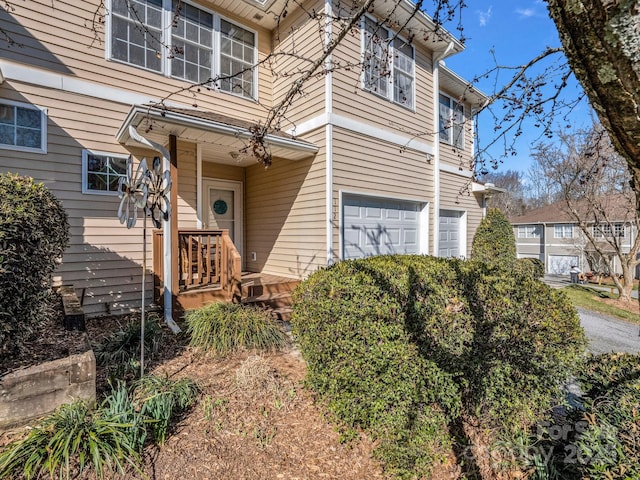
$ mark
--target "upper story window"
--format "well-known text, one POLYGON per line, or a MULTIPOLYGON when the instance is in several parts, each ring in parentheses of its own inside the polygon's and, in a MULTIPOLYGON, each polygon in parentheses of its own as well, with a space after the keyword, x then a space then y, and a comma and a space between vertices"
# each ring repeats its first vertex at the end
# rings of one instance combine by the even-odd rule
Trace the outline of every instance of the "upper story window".
POLYGON ((554 227, 554 238, 573 238, 573 225, 569 224, 555 224, 554 227))
POLYGON ((386 98, 398 104, 411 108, 415 107, 415 52, 413 46, 383 26, 378 25, 376 21, 368 17, 364 17, 362 29, 363 33, 363 88, 386 98))
POLYGON ((46 153, 46 111, 33 105, 5 100, 0 100, 0 148, 41 153, 46 153))
POLYGON ((442 92, 439 96, 439 134, 440 140, 456 147, 460 149, 464 149, 464 106, 442 92))
POLYGON ((216 14, 179 0, 111 0, 108 30, 110 37, 108 56, 113 59, 195 83, 204 83, 213 78, 220 77, 214 87, 247 98, 256 98, 256 70, 257 48, 256 33, 224 19, 216 14))
POLYGON ((538 225, 519 225, 518 228, 518 238, 541 238, 542 228, 538 225))
POLYGON ((110 194, 117 194, 119 180, 126 175, 126 169, 127 155, 91 151, 87 150, 82 150, 82 193, 110 194))
POLYGON ((612 224, 607 223, 598 225, 599 224, 593 225, 593 233, 594 237, 602 238, 605 237, 613 237, 624 238, 625 234, 625 229, 623 223, 618 223, 612 224))

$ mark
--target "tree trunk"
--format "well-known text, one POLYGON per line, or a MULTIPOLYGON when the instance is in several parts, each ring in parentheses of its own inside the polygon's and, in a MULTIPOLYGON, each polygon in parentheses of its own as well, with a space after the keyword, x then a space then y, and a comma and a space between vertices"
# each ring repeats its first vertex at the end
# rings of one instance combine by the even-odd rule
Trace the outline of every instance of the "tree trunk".
POLYGON ((601 122, 607 130, 617 150, 627 161, 634 175, 640 175, 640 31, 640 2, 636 0, 548 0, 549 13, 556 25, 567 57, 572 70, 582 85, 601 122))

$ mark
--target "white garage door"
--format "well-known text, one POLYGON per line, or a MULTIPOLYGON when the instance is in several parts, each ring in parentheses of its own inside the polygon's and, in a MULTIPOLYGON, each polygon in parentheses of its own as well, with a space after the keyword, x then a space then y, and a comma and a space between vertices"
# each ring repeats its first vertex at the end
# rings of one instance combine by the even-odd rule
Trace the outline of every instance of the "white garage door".
POLYGON ((461 255, 460 248, 461 241, 460 237, 461 227, 460 223, 461 219, 461 212, 445 210, 440 210, 438 255, 438 257, 457 257, 461 255))
POLYGON ((569 274, 572 266, 578 266, 578 256, 564 255, 549 255, 549 274, 569 274))
POLYGON ((357 196, 345 195, 343 199, 343 259, 350 259, 385 254, 412 254, 419 253, 419 213, 421 209, 421 205, 417 203, 357 196))

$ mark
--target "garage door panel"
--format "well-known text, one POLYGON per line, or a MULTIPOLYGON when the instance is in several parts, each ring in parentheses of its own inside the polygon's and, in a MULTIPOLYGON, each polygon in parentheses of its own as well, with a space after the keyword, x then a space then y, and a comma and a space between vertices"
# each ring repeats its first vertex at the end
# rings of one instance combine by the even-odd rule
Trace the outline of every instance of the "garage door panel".
POLYGON ((549 273, 554 274, 569 274, 572 266, 578 266, 578 256, 568 255, 549 255, 549 273))
POLYGON ((420 205, 392 200, 345 196, 343 200, 343 255, 345 259, 352 258, 360 258, 373 255, 401 253, 419 253, 419 215, 420 205))
POLYGON ((456 211, 444 210, 440 210, 439 227, 439 237, 438 256, 443 257, 458 257, 460 254, 460 218, 463 213, 456 211))

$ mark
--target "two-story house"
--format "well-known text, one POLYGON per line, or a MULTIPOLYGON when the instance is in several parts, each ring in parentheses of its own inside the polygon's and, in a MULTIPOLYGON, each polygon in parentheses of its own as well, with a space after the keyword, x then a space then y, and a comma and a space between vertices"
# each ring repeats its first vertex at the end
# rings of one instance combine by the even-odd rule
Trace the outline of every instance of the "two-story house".
POLYGON ((398 1, 392 22, 380 23, 388 14, 388 5, 378 2, 358 22, 326 61, 320 73, 312 75, 264 143, 274 161, 266 170, 247 147, 253 126, 265 120, 270 108, 280 103, 292 84, 338 33, 339 23, 312 18, 311 11, 339 16, 338 3, 327 0, 306 1, 302 7, 289 3, 287 15, 276 16, 287 2, 278 0, 31 0, 0 11, 0 21, 9 40, 0 40, 0 171, 32 176, 53 191, 68 211, 72 241, 57 272, 57 280, 81 290, 85 309, 90 316, 139 307, 142 260, 142 221, 129 230, 119 223, 117 186, 128 159, 163 157, 172 179, 170 221, 148 241, 148 261, 167 292, 186 296, 190 291, 218 285, 225 289, 251 272, 253 281, 267 275, 298 279, 338 260, 387 253, 412 253, 465 257, 483 213, 485 186, 472 182, 473 111, 486 97, 443 65, 446 57, 463 51, 461 43, 435 23, 409 1, 398 1), (188 88, 212 78, 221 80, 192 89, 188 88))
POLYGON ((583 233, 576 218, 570 215, 564 202, 558 202, 529 211, 522 215, 510 219, 516 240, 516 250, 519 258, 536 258, 544 262, 546 273, 568 275, 573 265, 586 272, 591 271, 621 274, 622 270, 614 247, 609 243, 614 242, 619 246, 619 251, 624 254, 629 253, 634 247, 638 235, 635 210, 623 196, 607 196, 606 208, 609 221, 598 223, 585 213, 583 217, 592 241, 583 233), (604 258, 594 247, 594 242, 598 244, 599 249, 608 258, 604 258))

